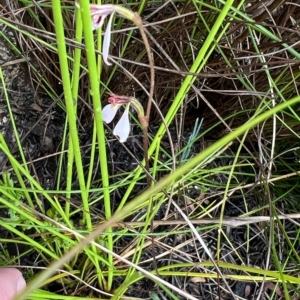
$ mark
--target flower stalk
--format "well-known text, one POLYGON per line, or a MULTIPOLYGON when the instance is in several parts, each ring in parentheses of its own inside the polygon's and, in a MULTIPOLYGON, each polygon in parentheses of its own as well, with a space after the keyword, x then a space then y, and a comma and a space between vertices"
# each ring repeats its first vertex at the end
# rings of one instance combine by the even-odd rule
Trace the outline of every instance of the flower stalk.
MULTIPOLYGON (((145 167, 149 174, 149 165, 148 150, 149 146, 148 135, 148 124, 149 122, 154 92, 155 77, 154 66, 154 62, 149 43, 144 29, 142 20, 138 13, 133 12, 121 6, 112 4, 100 5, 94 4, 90 4, 90 10, 92 18, 92 28, 95 29, 102 28, 105 19, 109 14, 110 16, 104 36, 103 47, 103 61, 108 65, 112 65, 108 60, 109 47, 111 39, 111 32, 112 20, 115 14, 117 14, 125 18, 130 20, 138 27, 143 41, 145 46, 149 62, 150 74, 150 89, 149 89, 147 106, 145 115, 139 116, 139 120, 143 128, 143 138, 145 161, 145 167)), ((149 175, 147 175, 148 186, 150 187, 151 180, 149 175)), ((126 119, 126 114, 124 120, 126 119)))

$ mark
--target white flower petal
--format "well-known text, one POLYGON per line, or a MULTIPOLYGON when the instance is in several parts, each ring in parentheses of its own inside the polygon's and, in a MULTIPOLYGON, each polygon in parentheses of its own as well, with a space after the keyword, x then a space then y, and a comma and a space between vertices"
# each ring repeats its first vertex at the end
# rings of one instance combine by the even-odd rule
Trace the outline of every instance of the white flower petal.
POLYGON ((120 142, 122 143, 126 141, 129 135, 130 131, 129 111, 129 105, 128 105, 125 110, 122 116, 114 129, 113 134, 117 136, 118 136, 120 142))
POLYGON ((108 15, 114 12, 115 10, 115 5, 109 4, 90 4, 90 9, 91 15, 96 15, 94 14, 103 15, 108 15))
POLYGON ((114 12, 114 6, 112 5, 104 5, 90 4, 90 10, 92 18, 92 29, 95 30, 102 27, 105 19, 108 15, 114 12))
POLYGON ((118 110, 121 105, 117 105, 109 104, 102 109, 102 118, 104 122, 109 123, 113 120, 118 110))
POLYGON ((104 36, 103 47, 103 59, 106 65, 112 65, 112 64, 108 62, 109 46, 110 46, 111 36, 111 30, 112 22, 114 14, 113 12, 110 16, 107 26, 104 36))
POLYGON ((104 21, 106 17, 106 15, 100 15, 96 14, 92 16, 92 30, 95 30, 99 28, 102 28, 104 21))

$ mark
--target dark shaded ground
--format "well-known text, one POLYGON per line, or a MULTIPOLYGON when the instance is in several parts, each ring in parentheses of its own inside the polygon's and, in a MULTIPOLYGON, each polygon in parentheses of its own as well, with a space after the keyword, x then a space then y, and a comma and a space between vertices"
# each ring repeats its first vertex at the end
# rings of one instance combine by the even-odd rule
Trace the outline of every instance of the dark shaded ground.
MULTIPOLYGON (((20 160, 20 155, 13 126, 12 117, 16 127, 27 162, 30 162, 29 168, 35 173, 39 181, 44 188, 54 188, 57 163, 55 155, 51 157, 51 154, 56 153, 57 147, 61 141, 64 122, 64 113, 53 101, 34 90, 29 71, 26 62, 20 62, 7 43, 2 39, 0 39, 0 64, 2 68, 9 104, 13 115, 9 115, 9 110, 3 88, 0 91, 0 130, 10 150, 14 157, 20 160)), ((0 170, 4 170, 10 167, 7 160, 4 155, 0 153, 0 170)), ((2 25, 2 31, 14 41, 13 33, 2 25)))

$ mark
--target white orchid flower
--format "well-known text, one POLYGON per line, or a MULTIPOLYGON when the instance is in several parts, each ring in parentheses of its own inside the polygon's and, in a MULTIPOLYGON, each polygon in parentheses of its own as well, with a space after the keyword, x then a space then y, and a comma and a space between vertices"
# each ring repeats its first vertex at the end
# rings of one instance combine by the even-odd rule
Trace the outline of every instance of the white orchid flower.
POLYGON ((123 143, 126 141, 130 133, 130 128, 129 111, 130 107, 133 107, 137 113, 142 127, 148 126, 147 120, 144 114, 144 111, 142 106, 138 100, 132 97, 115 95, 116 94, 109 94, 108 103, 102 110, 102 118, 104 122, 109 123, 113 120, 117 112, 121 106, 125 105, 125 109, 123 114, 114 129, 113 134, 118 137, 120 142, 123 143))
POLYGON ((119 105, 109 104, 105 106, 102 111, 102 117, 104 122, 109 123, 113 120, 118 110, 121 106, 121 104, 119 105))
POLYGON ((116 5, 108 4, 100 5, 94 4, 90 4, 90 10, 92 18, 92 29, 95 30, 102 27, 105 19, 109 14, 110 16, 106 29, 104 36, 103 47, 102 51, 103 53, 103 59, 105 63, 105 64, 110 65, 112 64, 108 62, 108 57, 109 49, 111 38, 111 32, 112 22, 115 12, 116 12, 122 16, 129 19, 133 19, 134 15, 132 12, 120 6, 116 5))
MULTIPOLYGON (((126 141, 129 135, 130 131, 129 110, 130 104, 127 104, 124 112, 122 116, 115 127, 113 131, 113 134, 118 137, 120 142, 122 143, 126 141)), ((108 104, 103 108, 102 113, 103 121, 107 123, 110 123, 114 118, 117 112, 121 105, 108 104)))
POLYGON ((102 111, 102 117, 104 122, 109 123, 113 120, 117 112, 121 106, 126 105, 125 110, 123 114, 113 131, 113 134, 117 136, 122 143, 126 141, 129 135, 130 131, 129 111, 131 98, 126 96, 119 96, 114 94, 110 94, 110 96, 108 100, 109 104, 104 107, 102 111))
POLYGON ((130 133, 130 128, 129 113, 129 109, 130 105, 128 104, 125 109, 124 113, 115 127, 113 131, 113 134, 118 137, 120 142, 123 143, 126 141, 130 133))
POLYGON ((114 6, 109 4, 105 5, 90 4, 90 11, 92 19, 92 29, 95 30, 102 27, 104 23, 105 18, 109 15, 114 13, 114 6))
POLYGON ((103 46, 102 53, 103 51, 103 59, 106 65, 112 65, 108 60, 108 56, 110 43, 111 39, 111 32, 112 22, 114 15, 114 5, 96 5, 92 4, 91 3, 90 8, 92 19, 92 29, 95 30, 102 27, 105 19, 109 14, 110 16, 104 35, 103 46))

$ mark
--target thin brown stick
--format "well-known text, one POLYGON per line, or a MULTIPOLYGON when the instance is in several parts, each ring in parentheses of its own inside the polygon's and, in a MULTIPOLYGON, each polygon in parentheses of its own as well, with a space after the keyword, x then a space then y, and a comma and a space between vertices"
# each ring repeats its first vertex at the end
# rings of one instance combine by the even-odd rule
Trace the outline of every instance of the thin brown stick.
MULTIPOLYGON (((148 56, 150 71, 150 87, 147 106, 146 113, 146 123, 143 127, 143 143, 145 163, 145 168, 147 171, 147 185, 149 189, 151 187, 152 181, 150 174, 150 169, 148 153, 149 148, 148 131, 150 116, 152 103, 154 92, 155 79, 154 62, 149 42, 145 33, 142 20, 139 15, 135 13, 136 23, 139 28, 146 50, 148 56)), ((155 256, 155 243, 153 235, 152 238, 152 246, 153 266, 158 274, 157 268, 157 264, 155 256)), ((153 199, 151 196, 150 203, 150 213, 152 216, 153 208, 153 199)), ((150 232, 153 233, 153 218, 151 218, 150 227, 150 232)))
POLYGON ((150 45, 147 38, 146 34, 144 30, 142 20, 138 14, 136 14, 137 19, 137 23, 136 23, 139 28, 145 47, 147 54, 149 62, 150 74, 150 86, 148 100, 146 112, 146 116, 148 123, 149 121, 151 111, 151 107, 154 93, 155 81, 154 61, 152 54, 150 45))
MULTIPOLYGON (((227 226, 232 228, 236 228, 240 226, 264 222, 270 222, 271 218, 276 218, 271 216, 254 216, 252 217, 224 217, 222 221, 222 226, 227 226)), ((179 219, 181 220, 156 220, 153 222, 154 226, 182 226, 187 224, 185 220, 179 219)), ((193 225, 197 225, 220 224, 220 218, 203 218, 199 219, 191 219, 190 221, 193 225)), ((145 222, 133 221, 131 222, 119 222, 112 225, 114 227, 126 228, 135 227, 143 227, 145 224, 145 222)), ((281 220, 287 220, 291 221, 296 219, 300 219, 300 213, 294 213, 292 214, 283 214, 276 217, 281 220)))
MULTIPOLYGON (((147 123, 146 126, 143 126, 143 141, 144 151, 145 163, 145 167, 149 174, 150 165, 149 167, 149 164, 148 150, 149 148, 148 133, 148 129, 150 116, 153 97, 154 95, 155 77, 154 62, 153 57, 151 52, 151 48, 144 30, 143 25, 142 19, 140 17, 136 12, 135 14, 135 23, 138 27, 144 43, 148 58, 149 62, 150 74, 150 86, 146 111, 146 119, 147 123)), ((151 179, 149 175, 147 175, 147 181, 148 189, 151 185, 151 179)))

